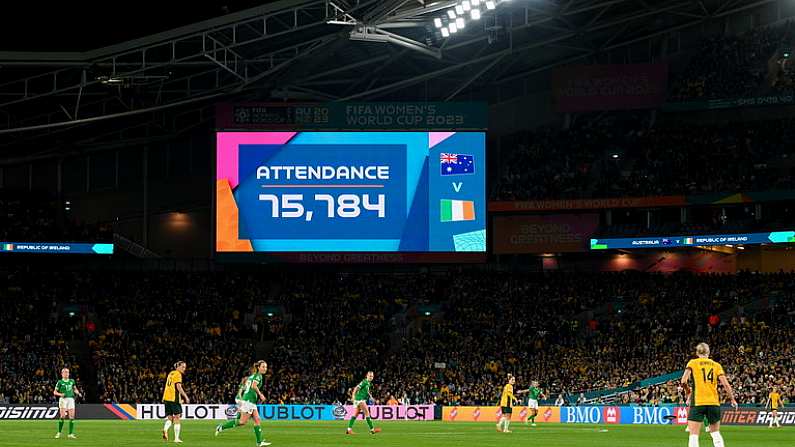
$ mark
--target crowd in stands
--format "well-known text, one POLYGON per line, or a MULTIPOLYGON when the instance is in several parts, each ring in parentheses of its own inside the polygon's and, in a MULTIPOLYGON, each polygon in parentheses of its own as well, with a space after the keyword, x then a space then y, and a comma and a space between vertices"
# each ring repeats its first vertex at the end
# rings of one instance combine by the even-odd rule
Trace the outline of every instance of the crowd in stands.
POLYGON ((252 326, 244 323, 243 314, 260 295, 257 281, 241 284, 231 277, 168 275, 132 275, 98 279, 102 294, 94 296, 93 308, 97 321, 97 332, 88 342, 96 369, 99 400, 106 402, 160 402, 166 375, 177 361, 185 361, 188 367, 189 395, 194 402, 225 402, 232 398, 248 364, 255 361, 254 332, 252 326))
POLYGON ((795 134, 795 122, 790 119, 731 123, 724 125, 662 124, 649 128, 636 119, 620 121, 614 117, 573 125, 568 129, 545 128, 513 135, 503 141, 500 161, 501 171, 492 193, 494 199, 514 200, 675 195, 690 195, 720 192, 758 191, 795 188, 795 148, 791 143, 795 134))
MULTIPOLYGON (((638 273, 520 274, 501 272, 456 271, 447 273, 390 275, 270 273, 72 274, 54 279, 72 285, 55 295, 41 291, 48 281, 25 282, 18 293, 36 298, 0 315, 0 323, 16 330, 3 332, 0 361, 0 391, 12 402, 52 401, 51 388, 60 365, 77 363, 66 346, 85 346, 91 363, 75 373, 79 383, 93 376, 83 369, 96 372, 95 397, 102 402, 159 402, 166 374, 179 359, 188 362, 184 388, 194 402, 230 403, 241 379, 252 362, 263 357, 271 364, 263 392, 272 403, 343 403, 368 369, 376 372, 374 399, 385 402, 493 405, 508 373, 517 375, 519 389, 538 379, 552 400, 565 392, 571 404, 580 393, 622 387, 632 388, 639 380, 681 370, 701 340, 712 344, 715 359, 722 362, 743 403, 760 404, 773 384, 778 384, 785 396, 795 396, 795 356, 790 342, 795 334, 795 274, 663 275, 638 273), (79 305, 80 331, 63 319, 63 308, 79 305), (708 323, 711 316, 725 321, 708 323)), ((682 400, 673 383, 624 394, 620 399, 645 404, 682 400)))
POLYGON ((79 364, 75 361, 76 357, 68 342, 79 333, 79 321, 59 311, 58 298, 54 290, 44 287, 37 287, 25 292, 18 286, 7 284, 0 291, 0 383, 0 403, 18 402, 33 403, 51 402, 53 388, 60 376, 59 372, 61 367, 68 365, 74 369, 73 375, 80 376, 79 364))
MULTIPOLYGON (((755 28, 738 36, 730 35, 713 36, 705 39, 701 46, 690 59, 689 63, 682 73, 673 77, 669 101, 687 101, 744 97, 769 91, 772 83, 769 77, 769 60, 777 54, 783 55, 783 51, 792 48, 793 22, 790 21, 781 26, 755 28)), ((791 91, 791 85, 784 88, 791 91)))
MULTIPOLYGON (((795 185, 795 152, 791 143, 795 127, 791 119, 709 125, 670 123, 634 113, 580 118, 585 124, 575 122, 568 128, 544 128, 503 137, 498 163, 500 170, 491 195, 493 199, 524 200, 629 196, 643 196, 792 189, 795 185)), ((753 29, 738 36, 724 35, 706 38, 684 69, 671 75, 668 102, 678 102, 743 97, 793 91, 793 83, 772 75, 777 60, 787 52, 791 67, 795 62, 793 34, 795 23, 790 21, 783 25, 753 29)))

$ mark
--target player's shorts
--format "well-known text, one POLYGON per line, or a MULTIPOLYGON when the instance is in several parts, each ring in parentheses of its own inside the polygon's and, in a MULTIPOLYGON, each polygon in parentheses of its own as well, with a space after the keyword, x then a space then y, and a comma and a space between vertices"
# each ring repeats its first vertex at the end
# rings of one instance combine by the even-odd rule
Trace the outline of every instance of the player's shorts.
POLYGON ((358 408, 360 404, 365 404, 365 406, 367 405, 367 401, 365 400, 354 400, 353 403, 354 407, 358 408))
POLYGON ((238 402, 238 410, 239 410, 241 414, 251 414, 257 412, 257 405, 248 401, 240 400, 238 402))
POLYGON ((688 421, 701 422, 705 421, 710 425, 720 422, 721 418, 721 410, 720 406, 714 405, 710 405, 708 406, 691 406, 689 410, 688 417, 688 421))
POLYGON ((60 397, 59 400, 58 405, 59 409, 70 410, 74 410, 75 408, 75 402, 74 398, 66 397, 60 397))
POLYGON ((508 415, 512 414, 512 407, 508 406, 504 407, 501 407, 501 411, 503 415, 507 414, 508 415))
POLYGON ((182 410, 182 406, 178 402, 168 401, 163 401, 165 409, 165 416, 177 416, 182 415, 183 411, 182 410))

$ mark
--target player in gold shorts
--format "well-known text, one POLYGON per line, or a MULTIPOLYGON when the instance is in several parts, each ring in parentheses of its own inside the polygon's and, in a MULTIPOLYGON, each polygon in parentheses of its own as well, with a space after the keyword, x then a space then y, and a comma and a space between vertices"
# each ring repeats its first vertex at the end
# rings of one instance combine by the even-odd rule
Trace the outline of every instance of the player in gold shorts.
POLYGON ((733 407, 738 407, 735 399, 733 390, 727 379, 722 366, 709 358, 711 348, 705 343, 700 343, 696 348, 697 358, 689 361, 681 379, 682 386, 687 396, 687 402, 690 406, 688 414, 688 424, 689 438, 688 447, 699 447, 699 433, 705 418, 709 426, 709 431, 712 438, 714 447, 724 447, 724 441, 720 433, 720 421, 721 417, 720 400, 718 389, 718 383, 720 383, 728 395, 733 407), (692 376, 693 386, 691 391, 689 383, 692 376))

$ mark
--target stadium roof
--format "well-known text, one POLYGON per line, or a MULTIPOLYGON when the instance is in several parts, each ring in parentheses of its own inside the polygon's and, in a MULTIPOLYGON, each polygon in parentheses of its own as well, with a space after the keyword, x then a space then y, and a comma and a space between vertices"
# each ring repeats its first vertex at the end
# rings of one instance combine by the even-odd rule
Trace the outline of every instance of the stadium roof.
MULTIPOLYGON (((77 47, 72 51, 0 51, 0 153, 7 163, 20 157, 46 156, 67 146, 81 148, 140 135, 144 138, 173 135, 210 121, 213 103, 222 100, 282 100, 330 101, 353 100, 494 100, 494 91, 518 95, 514 88, 530 76, 567 63, 607 62, 603 57, 613 50, 643 44, 681 29, 695 27, 709 20, 769 4, 776 0, 680 0, 497 0, 497 7, 449 38, 439 36, 433 21, 460 2, 456 0, 281 0, 130 40, 86 50, 77 47)), ((650 61, 651 46, 646 53, 638 55, 638 62, 650 61)), ((48 48, 45 42, 37 42, 35 48, 48 48)), ((635 62, 632 57, 617 62, 635 62)), ((22 41, 20 48, 31 48, 22 41)))

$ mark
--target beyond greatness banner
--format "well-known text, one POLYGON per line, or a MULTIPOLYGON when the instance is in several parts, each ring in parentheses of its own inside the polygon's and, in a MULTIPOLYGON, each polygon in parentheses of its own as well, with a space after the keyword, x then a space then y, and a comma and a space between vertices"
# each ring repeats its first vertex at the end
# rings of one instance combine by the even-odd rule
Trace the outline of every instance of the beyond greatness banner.
POLYGON ((668 68, 666 64, 614 64, 612 65, 575 65, 558 68, 552 74, 553 95, 559 112, 575 112, 609 110, 645 109, 659 107, 665 100, 668 68))
POLYGON ((582 252, 587 251, 589 247, 589 241, 599 225, 599 216, 593 213, 588 214, 529 215, 509 216, 494 216, 493 221, 493 233, 492 246, 494 254, 582 252))

